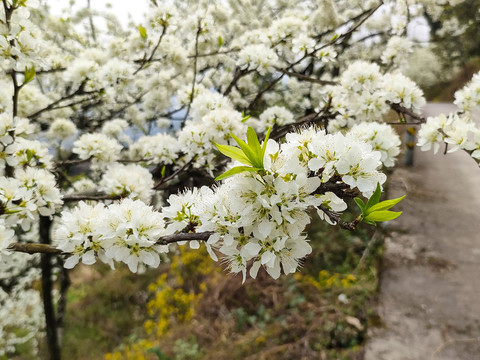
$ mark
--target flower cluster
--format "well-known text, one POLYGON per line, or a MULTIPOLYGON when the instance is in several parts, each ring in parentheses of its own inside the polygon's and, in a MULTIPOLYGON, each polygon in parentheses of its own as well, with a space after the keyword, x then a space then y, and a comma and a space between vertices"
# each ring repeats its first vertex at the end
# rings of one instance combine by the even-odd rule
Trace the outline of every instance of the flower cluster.
POLYGON ((471 112, 476 108, 480 107, 480 71, 479 73, 474 74, 470 82, 466 86, 455 93, 455 99, 454 103, 464 112, 471 112))
POLYGON ((394 166, 396 158, 399 155, 401 142, 400 138, 391 126, 385 124, 372 122, 370 123, 366 122, 354 125, 348 133, 348 135, 358 140, 366 142, 372 146, 373 150, 379 151, 381 155, 381 161, 384 166, 389 167, 394 166))
POLYGON ((159 254, 168 251, 168 246, 156 245, 156 240, 165 233, 162 216, 140 200, 126 199, 120 202, 106 206, 102 204, 89 205, 81 201, 75 209, 63 213, 61 223, 56 230, 54 238, 58 241, 57 247, 63 251, 73 254, 65 261, 65 267, 72 268, 81 260, 85 264, 92 264, 96 262, 96 257, 113 267, 113 260, 126 263, 132 272, 137 272, 139 265, 146 265, 157 267, 160 262, 159 254))
POLYGON ((409 39, 399 36, 395 36, 390 38, 382 55, 381 59, 383 63, 388 64, 392 64, 396 66, 400 66, 406 63, 408 59, 408 55, 412 53, 413 49, 413 42, 409 39))
POLYGON ((455 93, 455 103, 460 109, 458 112, 447 115, 441 114, 437 116, 427 118, 426 124, 422 124, 418 134, 418 144, 424 152, 433 148, 435 154, 443 143, 448 144, 448 152, 453 152, 459 150, 465 150, 480 164, 480 128, 474 120, 475 111, 480 105, 480 73, 477 73, 467 85, 455 93))
POLYGON ((103 166, 119 159, 119 154, 122 147, 118 142, 118 141, 101 133, 92 133, 90 134, 84 134, 74 142, 73 153, 77 154, 80 159, 85 160, 92 158, 93 164, 97 166, 103 166))
MULTIPOLYGON (((213 190, 206 187, 186 191, 169 197, 167 206, 163 207, 158 224, 166 223, 164 234, 172 235, 181 232, 195 231, 199 232, 208 231, 214 232, 205 244, 213 259, 217 259, 217 252, 221 253, 232 272, 242 272, 245 278, 247 271, 247 265, 251 263, 250 274, 254 278, 262 265, 272 277, 277 278, 282 270, 288 274, 296 271, 299 261, 311 251, 310 245, 302 233, 310 220, 308 209, 317 208, 322 217, 334 224, 325 210, 342 211, 346 209, 346 203, 334 193, 326 191, 315 192, 324 183, 334 183, 341 181, 367 196, 372 193, 377 184, 385 182, 385 175, 377 170, 381 163, 381 153, 373 150, 371 146, 342 134, 328 135, 323 131, 311 128, 298 133, 288 134, 283 145, 269 139, 264 159, 265 169, 259 173, 246 173, 235 175, 213 190)), ((108 255, 109 234, 94 235, 99 245, 92 245, 82 238, 77 241, 83 245, 77 248, 78 254, 72 263, 88 254, 87 262, 95 253, 95 246, 108 255)), ((73 251, 74 239, 64 240, 61 249, 73 251)), ((57 236, 64 237, 70 221, 66 217, 57 236)), ((195 240, 190 242, 191 248, 197 248, 201 245, 195 240)), ((92 238, 91 229, 100 227, 88 225, 88 235, 92 238)), ((118 240, 115 247, 119 252, 122 245, 118 240)), ((102 217, 95 215, 95 220, 102 217)), ((130 245, 124 241, 123 246, 130 245)))
POLYGON ((440 115, 436 117, 429 117, 424 125, 423 124, 418 134, 418 145, 422 150, 427 151, 433 148, 435 154, 443 143, 450 145, 448 152, 453 152, 459 150, 464 150, 470 153, 475 160, 480 164, 480 129, 471 119, 469 115, 450 114, 448 117, 444 115, 440 115))
POLYGON ((100 190, 109 195, 127 196, 133 199, 139 199, 146 203, 149 203, 153 193, 154 182, 151 174, 147 168, 134 164, 125 165, 117 163, 115 163, 108 167, 107 171, 102 175, 102 179, 100 183, 100 190))
MULTIPOLYGON (((99 36, 78 26, 91 15, 89 11, 68 9, 61 19, 48 13, 48 7, 35 7, 37 0, 5 0, 0 10, 0 148, 0 280, 10 276, 23 285, 7 295, 0 285, 0 356, 14 352, 15 344, 20 344, 14 322, 23 306, 33 317, 16 322, 26 330, 25 342, 44 325, 38 318, 38 292, 28 292, 37 277, 28 275, 38 264, 20 260, 6 248, 36 241, 50 231, 39 231, 39 219, 51 217, 56 245, 65 253, 65 266, 70 269, 80 262, 91 265, 98 258, 111 266, 120 261, 136 272, 147 266, 159 266, 161 254, 169 251, 167 244, 187 240, 192 248, 200 248, 199 233, 205 233, 205 245, 212 259, 221 258, 232 272, 255 277, 262 266, 273 278, 295 272, 311 248, 304 232, 312 213, 331 224, 342 223, 340 215, 347 207, 346 199, 355 195, 369 197, 386 179, 379 167, 393 165, 399 152, 399 138, 388 125, 377 124, 392 108, 400 113, 418 114, 425 101, 419 88, 400 72, 414 45, 404 37, 409 16, 420 8, 415 1, 385 0, 385 7, 397 10, 395 17, 382 10, 373 17, 378 1, 299 1, 294 8, 288 2, 268 0, 259 5, 251 1, 190 2, 187 14, 183 2, 174 0, 167 6, 152 2, 148 17, 137 28, 125 29, 109 14, 99 36), (271 139, 245 153, 232 145, 252 145, 251 127, 263 134, 273 127, 271 139), (226 165, 231 176, 215 186, 213 177, 227 163, 220 155, 222 145, 236 162, 226 165), (384 39, 375 32, 397 35, 384 44, 376 44, 384 39), (296 122, 305 128, 284 135, 296 122), (258 148, 263 156, 255 158, 258 148)), ((455 98, 464 114, 430 118, 420 131, 419 145, 426 149, 446 141, 452 150, 463 149, 480 159, 480 137, 478 127, 468 118, 479 103, 479 74, 455 98)), ((434 21, 440 7, 431 1, 421 1, 434 21)))
POLYGON ((356 61, 345 70, 340 77, 340 85, 332 86, 327 89, 324 103, 331 103, 332 111, 336 115, 336 119, 329 124, 330 128, 349 128, 359 121, 382 121, 384 116, 390 109, 390 104, 396 104, 418 113, 425 102, 422 92, 415 83, 403 75, 398 73, 382 75, 378 65, 361 61, 356 61))

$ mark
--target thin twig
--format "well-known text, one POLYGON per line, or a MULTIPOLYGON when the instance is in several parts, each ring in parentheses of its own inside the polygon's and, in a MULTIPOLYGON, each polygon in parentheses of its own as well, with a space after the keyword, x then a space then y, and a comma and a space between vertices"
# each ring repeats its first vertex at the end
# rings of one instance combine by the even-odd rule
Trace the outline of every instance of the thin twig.
POLYGON ((480 344, 480 337, 474 337, 476 338, 456 339, 449 340, 440 345, 432 354, 430 358, 430 360, 435 360, 440 353, 449 345, 451 345, 457 343, 464 343, 479 342, 480 344))
POLYGON ((77 165, 90 162, 91 161, 93 157, 90 157, 86 159, 64 160, 66 161, 57 162, 55 163, 55 167, 57 168, 74 165, 77 165))
POLYGON ((323 80, 310 77, 299 73, 286 70, 280 68, 276 68, 277 71, 281 72, 286 75, 293 77, 295 77, 301 80, 305 81, 322 85, 338 85, 338 83, 334 81, 323 80))
POLYGON ((263 95, 265 93, 274 87, 285 75, 285 73, 282 73, 279 77, 275 79, 267 86, 260 91, 259 91, 255 97, 249 104, 247 108, 247 110, 252 110, 257 102, 258 102, 263 95))
POLYGON ((92 38, 95 44, 97 42, 96 31, 93 21, 93 18, 91 8, 90 0, 87 0, 88 8, 88 13, 89 23, 91 31, 92 38))
POLYGON ((354 231, 356 228, 359 222, 357 219, 351 222, 347 222, 342 219, 339 213, 336 212, 330 209, 329 209, 323 205, 320 205, 319 208, 328 216, 330 220, 336 223, 342 228, 350 231, 354 231))
MULTIPOLYGON (((348 37, 362 25, 379 7, 383 5, 383 0, 378 5, 366 12, 366 15, 346 32, 335 38, 326 44, 316 49, 309 53, 307 52, 304 56, 288 66, 288 68, 284 71, 288 71, 298 64, 302 62, 306 58, 314 55, 320 50, 329 46, 333 45, 337 43, 341 40, 348 37)), ((284 77, 285 73, 286 72, 282 71, 282 75, 272 81, 268 86, 263 89, 257 94, 252 102, 248 105, 247 110, 253 110, 254 106, 260 99, 264 93, 268 91, 284 77)))
POLYGON ((225 96, 229 95, 232 90, 240 78, 241 78, 254 71, 255 70, 252 70, 236 68, 233 79, 231 81, 224 92, 223 93, 224 97, 225 96))
POLYGON ((167 28, 164 24, 162 31, 162 32, 157 43, 154 48, 151 54, 148 58, 143 60, 140 66, 133 74, 134 75, 135 75, 143 69, 148 63, 152 61, 154 56, 166 33, 166 30, 167 28))
MULTIPOLYGON (((60 108, 56 106, 61 103, 61 102, 72 98, 76 96, 89 95, 96 95, 101 92, 101 90, 91 91, 85 91, 84 88, 86 81, 83 81, 80 85, 77 90, 70 94, 63 96, 59 99, 51 103, 45 107, 39 110, 34 113, 27 116, 28 119, 32 119, 35 118, 44 112, 60 108)), ((75 104, 70 104, 66 106, 70 106, 75 104)))
MULTIPOLYGON (((388 103, 392 109, 393 110, 400 114, 404 114, 407 115, 413 119, 419 121, 415 124, 421 124, 426 122, 426 119, 422 116, 403 106, 399 104, 393 103, 387 101, 387 105, 388 103)), ((399 124, 405 124, 403 122, 399 124)))
MULTIPOLYGON (((197 57, 206 57, 211 56, 224 54, 228 54, 233 52, 237 52, 241 50, 239 49, 232 49, 228 50, 222 51, 209 52, 211 53, 198 54, 197 57)), ((189 55, 188 58, 193 58, 196 56, 192 55, 189 55)))
POLYGON ((363 268, 364 265, 367 258, 370 256, 371 250, 374 246, 375 245, 382 240, 381 231, 377 229, 369 241, 366 247, 363 252, 361 257, 358 263, 353 272, 354 273, 356 273, 363 268))
POLYGON ((365 12, 360 15, 361 19, 346 32, 333 39, 325 45, 324 45, 315 51, 317 51, 329 46, 336 44, 342 39, 350 37, 353 32, 354 32, 369 18, 383 5, 383 0, 378 3, 379 4, 369 10, 365 12))
POLYGON ((173 173, 167 177, 166 178, 162 178, 153 188, 153 189, 158 190, 164 184, 170 181, 176 177, 180 172, 184 171, 187 167, 191 165, 196 158, 195 156, 194 158, 193 158, 178 169, 173 173))
POLYGON ((197 73, 198 59, 198 51, 199 37, 202 30, 200 20, 198 22, 198 28, 196 33, 195 42, 195 50, 193 61, 194 59, 193 68, 193 77, 191 89, 190 97, 186 112, 183 121, 185 121, 188 117, 191 109, 191 105, 193 101, 194 97, 197 73))
POLYGON ((122 163, 133 163, 146 162, 151 161, 154 159, 152 158, 143 158, 139 159, 123 159, 117 160, 117 162, 122 163))

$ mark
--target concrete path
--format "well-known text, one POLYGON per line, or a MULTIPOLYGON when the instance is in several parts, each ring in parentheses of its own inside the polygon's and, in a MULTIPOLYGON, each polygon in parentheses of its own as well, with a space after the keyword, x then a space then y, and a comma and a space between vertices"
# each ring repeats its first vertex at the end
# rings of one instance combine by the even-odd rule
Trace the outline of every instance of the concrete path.
MULTIPOLYGON (((422 152, 415 148, 415 165, 411 168, 398 168, 391 178, 389 193, 390 199, 407 193, 407 198, 399 206, 404 212, 401 217, 390 225, 391 232, 386 242, 378 308, 382 323, 381 327, 369 329, 369 340, 366 347, 365 360, 480 360, 480 170, 474 161, 464 151, 445 155, 422 152)), ((426 115, 453 111, 453 107, 445 104, 427 105, 426 115)))

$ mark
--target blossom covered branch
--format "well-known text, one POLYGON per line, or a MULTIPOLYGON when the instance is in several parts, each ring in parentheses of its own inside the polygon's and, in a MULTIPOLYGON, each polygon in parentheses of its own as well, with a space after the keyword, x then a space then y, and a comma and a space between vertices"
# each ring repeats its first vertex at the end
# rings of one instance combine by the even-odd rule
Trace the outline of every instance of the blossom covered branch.
MULTIPOLYGON (((273 278, 296 272, 312 249, 304 230, 310 221, 325 221, 353 231, 368 212, 364 207, 358 221, 346 222, 342 215, 356 197, 377 198, 386 178, 384 169, 393 166, 400 151, 400 138, 384 120, 391 110, 422 123, 421 110, 426 101, 420 88, 403 73, 416 44, 404 37, 409 19, 422 8, 434 17, 442 8, 430 1, 297 1, 294 8, 274 1, 262 1, 262 12, 250 1, 222 2, 188 2, 188 13, 180 0, 160 5, 153 1, 146 20, 127 30, 118 25, 96 28, 91 10, 55 17, 35 0, 2 0, 0 11, 0 93, 0 278, 19 277, 18 286, 0 290, 0 304, 10 315, 0 318, 0 357, 14 353, 16 344, 28 341, 44 326, 39 312, 40 294, 33 285, 39 278, 38 258, 20 252, 66 255, 65 268, 73 268, 77 263, 92 264, 99 260, 111 265, 124 262, 132 271, 155 266, 185 241, 193 249, 205 246, 213 260, 221 258, 229 271, 255 278, 262 267, 273 278), (14 324, 20 324, 30 334, 21 340, 14 332, 2 336, 14 324), (271 134, 271 138, 260 143, 256 134, 271 134), (92 32, 79 26, 83 19, 90 23, 92 32), (28 306, 30 317, 17 313, 28 306), (44 241, 53 245, 39 244, 40 232, 44 241)), ((447 141, 451 151, 461 148, 480 160, 480 132, 472 118, 479 101, 480 75, 455 96, 460 113, 426 119, 419 132, 419 145, 425 151, 447 141)), ((107 24, 115 20, 108 14, 107 24)))

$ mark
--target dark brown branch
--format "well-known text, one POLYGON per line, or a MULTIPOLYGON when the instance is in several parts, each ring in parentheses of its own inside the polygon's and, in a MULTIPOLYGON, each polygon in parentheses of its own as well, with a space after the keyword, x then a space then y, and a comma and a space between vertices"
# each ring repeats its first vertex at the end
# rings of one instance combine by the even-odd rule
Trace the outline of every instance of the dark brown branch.
POLYGON ((198 51, 199 37, 202 29, 201 26, 200 21, 199 19, 195 40, 195 51, 193 59, 194 60, 193 65, 193 77, 191 90, 190 97, 186 112, 183 121, 185 121, 188 117, 191 109, 191 105, 193 101, 196 82, 197 73, 198 59, 198 51))
POLYGON ((166 178, 162 178, 153 188, 156 190, 160 189, 162 185, 170 181, 176 177, 180 172, 184 171, 187 167, 191 165, 196 158, 197 157, 193 157, 189 162, 185 163, 182 167, 178 169, 166 178))
POLYGON ((352 34, 354 32, 369 18, 383 5, 383 1, 384 0, 380 1, 378 5, 365 12, 360 15, 361 19, 346 32, 333 39, 328 43, 317 50, 317 51, 328 46, 333 45, 337 43, 341 40, 347 38, 349 38, 352 34))
POLYGON ((252 70, 236 68, 233 79, 232 80, 227 87, 223 94, 225 96, 229 95, 229 94, 236 84, 240 78, 254 71, 255 70, 252 70))
POLYGON ((60 268, 60 276, 59 274, 60 282, 60 295, 58 303, 56 318, 57 326, 60 331, 59 332, 60 344, 61 342, 61 329, 63 328, 66 310, 67 304, 68 303, 67 298, 68 290, 71 284, 69 273, 70 270, 63 266, 63 260, 56 258, 62 262, 59 266, 60 268))
MULTIPOLYGON (((218 51, 202 54, 198 54, 197 57, 206 57, 211 56, 224 54, 228 54, 233 52, 237 52, 241 50, 238 49, 232 49, 223 51, 218 51)), ((189 55, 188 58, 194 58, 194 55, 189 55)))
POLYGON ((56 68, 45 70, 41 70, 35 71, 35 75, 40 75, 50 73, 58 72, 62 72, 67 70, 67 68, 61 67, 60 68, 56 68))
POLYGON ((125 198, 128 194, 113 195, 97 194, 88 193, 84 193, 82 194, 69 194, 64 196, 63 199, 64 202, 86 201, 89 200, 94 201, 115 200, 119 200, 125 198))
POLYGON ((331 221, 336 223, 337 224, 342 228, 350 231, 354 231, 359 222, 359 220, 355 220, 351 222, 348 222, 344 221, 338 213, 325 207, 324 205, 320 205, 319 208, 328 216, 331 221))
MULTIPOLYGON (((13 243, 6 249, 11 251, 32 254, 41 253, 46 254, 50 254, 70 256, 72 254, 58 249, 51 245, 47 244, 19 243, 13 243)), ((163 236, 158 239, 156 243, 158 245, 166 245, 179 242, 186 241, 207 241, 214 232, 203 232, 199 233, 181 233, 170 235, 163 236)))
POLYGON ((166 32, 167 27, 165 26, 163 26, 162 32, 157 43, 152 51, 151 55, 146 59, 142 60, 140 67, 132 74, 135 75, 143 69, 144 69, 145 66, 152 61, 155 54, 158 49, 158 48, 162 41, 166 32))
POLYGON ((359 43, 374 37, 379 36, 386 35, 387 33, 383 31, 380 32, 374 33, 372 33, 364 36, 364 37, 357 39, 355 39, 355 43, 359 43))
POLYGON ((96 31, 93 21, 93 18, 91 8, 90 0, 87 0, 88 8, 88 13, 89 23, 91 31, 92 38, 95 43, 97 42, 96 31))
MULTIPOLYGON (((88 95, 97 95, 102 90, 92 91, 85 91, 84 88, 86 81, 86 80, 82 82, 77 90, 70 94, 63 96, 59 99, 51 103, 44 108, 41 109, 34 113, 27 116, 28 119, 32 119, 35 118, 44 112, 60 108, 61 107, 57 107, 57 105, 66 100, 74 98, 75 96, 88 95)), ((76 105, 74 104, 70 104, 67 106, 76 105)))
POLYGON ((18 113, 18 100, 19 92, 21 88, 17 81, 16 75, 15 73, 11 73, 11 77, 13 85, 13 93, 12 97, 13 105, 13 117, 16 117, 18 113))
POLYGON ((11 243, 7 249, 11 251, 24 253, 31 254, 43 253, 44 254, 69 255, 69 253, 66 253, 59 249, 47 244, 27 243, 11 243))
MULTIPOLYGON (((402 114, 407 115, 413 119, 419 121, 415 124, 421 124, 426 122, 426 119, 422 116, 403 106, 399 104, 388 102, 387 102, 393 110, 397 112, 398 114, 402 114)), ((404 124, 403 122, 400 124, 404 124)))
POLYGON ((286 125, 282 127, 277 130, 271 135, 271 139, 276 140, 280 139, 288 133, 292 131, 292 129, 308 123, 316 121, 315 120, 319 116, 317 113, 313 113, 305 116, 297 120, 295 123, 286 125))
POLYGON ((67 160, 55 163, 55 167, 57 168, 74 165, 77 165, 90 162, 91 161, 92 157, 90 157, 86 159, 79 159, 71 160, 67 160))
POLYGON ((117 160, 117 162, 122 163, 132 163, 147 162, 153 160, 153 158, 143 158, 141 159, 121 159, 117 160))
POLYGON ((330 182, 322 183, 319 188, 318 187, 314 194, 324 194, 327 192, 331 192, 338 196, 339 198, 344 199, 352 199, 358 195, 358 190, 352 188, 348 185, 344 183, 337 183, 335 179, 334 181, 330 182))
MULTIPOLYGON (((61 356, 58 329, 55 312, 53 293, 53 289, 52 272, 53 268, 51 252, 44 252, 41 257, 41 267, 42 275, 41 279, 42 287, 42 294, 45 318, 45 325, 47 336, 47 340, 50 360, 60 360, 61 356)), ((39 232, 41 244, 47 247, 52 247, 50 236, 52 221, 49 217, 40 216, 39 232)))
POLYGON ((252 110, 256 104, 260 99, 263 95, 265 93, 274 87, 285 75, 285 73, 284 73, 275 79, 268 85, 264 88, 258 92, 254 99, 250 102, 247 108, 247 110, 252 110))
POLYGON ((277 71, 281 72, 286 75, 297 78, 301 80, 322 85, 338 85, 338 83, 334 81, 323 80, 310 77, 299 73, 286 70, 280 68, 276 68, 277 71))
POLYGON ((158 245, 166 245, 183 241, 190 241, 194 240, 201 241, 207 241, 210 237, 210 236, 214 234, 213 232, 202 232, 200 233, 180 233, 171 235, 163 236, 158 239, 156 243, 158 245))

